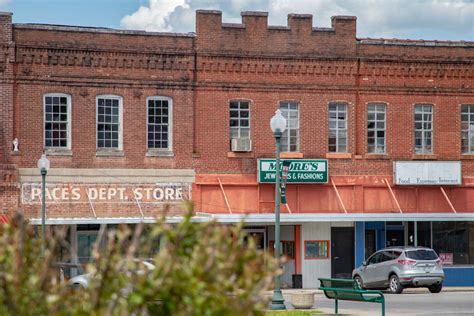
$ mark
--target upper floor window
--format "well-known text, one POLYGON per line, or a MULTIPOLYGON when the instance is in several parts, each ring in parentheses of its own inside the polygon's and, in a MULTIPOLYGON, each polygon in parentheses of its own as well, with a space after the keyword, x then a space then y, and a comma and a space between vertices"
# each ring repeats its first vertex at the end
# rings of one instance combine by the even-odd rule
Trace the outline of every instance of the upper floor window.
POLYGON ((461 105, 461 145, 462 153, 474 153, 474 105, 461 105))
POLYGON ((340 102, 333 102, 329 104, 328 115, 329 135, 328 140, 329 148, 329 152, 347 152, 348 127, 347 120, 347 104, 340 102))
POLYGON ((120 96, 108 95, 97 96, 97 149, 111 149, 122 150, 122 99, 120 96))
POLYGON ((250 132, 250 101, 231 101, 229 108, 229 119, 231 150, 234 151, 251 151, 250 132))
POLYGON ((172 150, 172 99, 167 97, 153 97, 147 98, 147 143, 148 149, 168 150, 172 150))
POLYGON ((414 124, 415 122, 415 154, 432 154, 432 140, 433 128, 432 124, 433 114, 433 106, 428 104, 424 104, 420 105, 415 105, 414 124))
POLYGON ((386 104, 368 104, 367 123, 367 149, 368 153, 386 153, 386 104))
POLYGON ((44 95, 44 144, 45 148, 71 149, 71 99, 70 95, 53 93, 44 95))
POLYGON ((283 115, 287 121, 287 125, 286 129, 281 138, 281 152, 299 152, 299 106, 297 102, 280 102, 280 109, 283 115))

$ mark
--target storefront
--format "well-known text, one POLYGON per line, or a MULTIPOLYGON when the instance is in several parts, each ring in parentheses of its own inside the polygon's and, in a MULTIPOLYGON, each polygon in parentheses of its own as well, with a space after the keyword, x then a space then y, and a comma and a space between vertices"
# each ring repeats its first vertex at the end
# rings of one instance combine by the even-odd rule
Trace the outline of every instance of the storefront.
MULTIPOLYGON (((301 176, 289 174, 286 189, 287 204, 281 206, 281 237, 283 253, 287 258, 282 279, 283 285, 290 287, 295 285, 294 275, 302 275, 302 287, 315 288, 319 286, 317 279, 321 277, 350 277, 353 268, 360 265, 368 255, 379 249, 391 246, 415 245, 431 247, 439 253, 443 261, 446 274, 446 285, 461 286, 474 284, 474 178, 461 177, 459 162, 415 162, 415 166, 404 162, 394 166, 395 176, 342 176, 336 175, 328 177, 315 175, 301 176), (291 181, 291 179, 303 179, 320 179, 316 182, 291 181), (417 182, 412 184, 410 176, 417 182)), ((262 173, 262 168, 271 166, 260 165, 259 175, 197 174, 193 192, 193 198, 196 210, 222 222, 233 223, 244 220, 248 227, 259 227, 265 235, 266 247, 272 250, 274 235, 274 188, 271 172, 262 173), (268 184, 261 179, 269 179, 268 184)), ((322 160, 298 160, 300 172, 315 173, 319 169, 301 165, 302 161, 310 165, 322 160)), ((261 159, 267 163, 272 160, 261 159)))
MULTIPOLYGON (((185 211, 183 202, 192 199, 191 192, 194 179, 194 171, 190 169, 77 169, 55 168, 49 170, 46 180, 46 226, 66 226, 68 233, 65 242, 70 246, 62 250, 61 257, 62 262, 81 265, 89 261, 95 244, 105 245, 107 230, 122 224, 134 225, 141 222, 152 223, 159 217, 166 215, 168 219, 181 218, 185 211)), ((41 179, 37 169, 20 169, 21 206, 26 216, 33 225, 41 225, 41 179)), ((78 269, 72 269, 71 275, 78 273, 78 269)))

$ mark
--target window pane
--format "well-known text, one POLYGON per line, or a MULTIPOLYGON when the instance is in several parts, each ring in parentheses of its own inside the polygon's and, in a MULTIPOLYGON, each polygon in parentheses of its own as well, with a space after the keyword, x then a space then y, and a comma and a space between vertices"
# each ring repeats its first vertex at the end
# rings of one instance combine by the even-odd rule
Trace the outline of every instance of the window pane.
POLYGON ((327 258, 328 256, 328 247, 329 241, 306 241, 305 244, 305 258, 309 259, 314 258, 327 258))
MULTIPOLYGON (((168 140, 169 136, 168 131, 170 127, 170 116, 167 114, 171 111, 169 110, 170 104, 169 100, 157 99, 149 99, 148 104, 148 140, 153 140, 152 142, 148 141, 148 148, 161 149, 168 149, 168 140)), ((234 114, 238 117, 238 112, 234 114)))
POLYGON ((328 150, 331 152, 346 152, 347 136, 347 105, 344 103, 337 103, 335 102, 328 105, 328 129, 329 127, 328 136, 328 150), (331 122, 338 122, 335 124, 331 122))
POLYGON ((67 141, 68 137, 67 135, 69 127, 68 116, 68 98, 57 96, 44 97, 45 102, 44 107, 45 114, 44 119, 44 129, 45 147, 53 147, 64 148, 68 146, 67 141))
POLYGON ((282 115, 287 119, 287 128, 282 136, 282 145, 281 150, 284 152, 292 152, 299 151, 299 108, 298 103, 294 102, 280 102, 280 110, 282 111, 282 115))

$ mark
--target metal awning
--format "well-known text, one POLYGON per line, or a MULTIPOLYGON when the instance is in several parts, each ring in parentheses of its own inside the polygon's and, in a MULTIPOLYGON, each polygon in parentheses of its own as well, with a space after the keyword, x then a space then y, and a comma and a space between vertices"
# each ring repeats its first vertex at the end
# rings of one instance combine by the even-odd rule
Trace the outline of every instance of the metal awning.
MULTIPOLYGON (((346 214, 342 213, 306 214, 291 213, 293 214, 281 214, 281 224, 292 224, 312 222, 346 222, 369 221, 474 221, 474 213, 351 213, 346 214)), ((46 225, 53 225, 90 224, 120 224, 153 223, 157 220, 153 217, 115 217, 111 218, 103 217, 94 218, 50 218, 46 219, 46 225)), ((221 214, 199 213, 191 219, 196 222, 201 222, 213 220, 223 223, 236 223, 242 221, 246 223, 265 224, 271 224, 275 222, 275 216, 273 213, 261 214, 221 214)), ((167 223, 176 223, 182 220, 182 216, 166 217, 167 223)), ((41 225, 41 218, 32 218, 29 222, 34 225, 41 225)))

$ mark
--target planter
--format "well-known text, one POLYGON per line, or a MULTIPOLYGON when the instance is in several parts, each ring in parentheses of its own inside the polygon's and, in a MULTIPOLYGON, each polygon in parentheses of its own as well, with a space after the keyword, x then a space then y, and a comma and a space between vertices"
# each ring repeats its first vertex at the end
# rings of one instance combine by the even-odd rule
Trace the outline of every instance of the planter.
POLYGON ((291 294, 291 302, 294 308, 297 309, 310 309, 313 307, 314 303, 314 292, 308 291, 297 291, 291 294))

